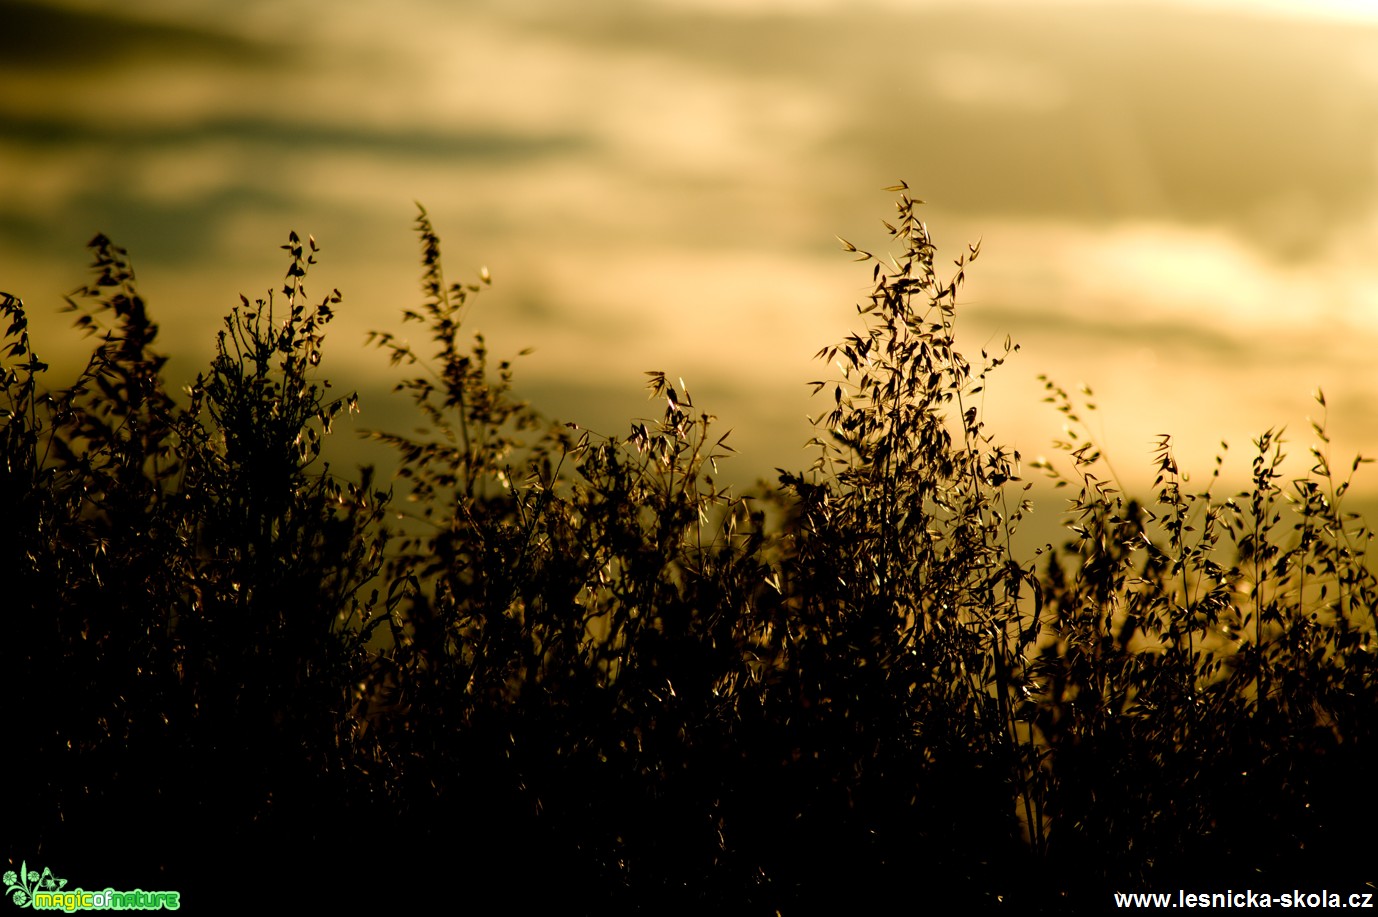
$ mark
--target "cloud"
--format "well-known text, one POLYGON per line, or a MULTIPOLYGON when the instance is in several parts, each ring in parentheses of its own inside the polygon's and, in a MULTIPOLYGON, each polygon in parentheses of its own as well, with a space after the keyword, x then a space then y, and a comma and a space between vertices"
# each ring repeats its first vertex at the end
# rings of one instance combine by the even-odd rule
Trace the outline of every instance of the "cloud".
POLYGON ((102 70, 139 60, 158 59, 164 62, 212 60, 228 66, 268 66, 277 58, 280 49, 268 44, 250 40, 221 28, 201 28, 171 21, 142 18, 87 6, 7 0, 5 7, 5 28, 0 29, 0 75, 8 71, 30 72, 38 71, 102 70))

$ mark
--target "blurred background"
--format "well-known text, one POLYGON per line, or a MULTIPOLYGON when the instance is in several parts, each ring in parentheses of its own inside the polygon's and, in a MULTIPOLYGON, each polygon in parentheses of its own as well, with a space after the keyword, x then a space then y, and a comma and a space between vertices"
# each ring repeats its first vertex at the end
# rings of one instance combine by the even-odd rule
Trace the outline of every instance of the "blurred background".
MULTIPOLYGON (((24 298, 54 386, 66 384, 88 347, 58 308, 87 277, 86 241, 99 230, 130 251, 178 388, 212 356, 215 330, 242 293, 254 300, 281 283, 288 230, 313 234, 323 250, 306 286, 313 299, 343 292, 322 368, 340 391, 359 390, 362 410, 334 439, 348 461, 382 460, 354 439, 362 428, 406 429, 412 422, 387 393, 400 375, 362 342, 370 328, 423 336, 399 316, 420 301, 414 201, 427 207, 443 240, 448 279, 494 278, 470 318, 500 359, 534 347, 517 365, 517 389, 548 414, 608 433, 624 434, 629 418, 660 413, 644 396, 644 370, 681 377, 740 453, 722 469, 738 485, 809 464, 809 381, 832 375, 813 355, 860 324, 854 306, 870 292, 870 266, 851 263, 835 236, 884 254, 894 195, 880 189, 907 180, 948 259, 982 241, 957 317, 970 354, 1010 337, 1023 348, 999 373, 985 403, 991 434, 1030 458, 1052 452, 1063 418, 1043 403, 1038 373, 1096 390, 1092 427, 1128 486, 1151 484, 1155 435, 1173 433, 1180 463, 1204 484, 1223 438, 1231 487, 1245 482, 1252 437, 1286 424, 1294 473, 1305 473, 1318 385, 1326 391, 1336 467, 1345 472, 1355 452, 1378 453, 1378 14, 1370 2, 1055 2, 1051 0, 588 0, 324 2, 320 0, 0 0, 0 288, 24 298)), ((1378 494, 1378 472, 1355 486, 1378 494)))

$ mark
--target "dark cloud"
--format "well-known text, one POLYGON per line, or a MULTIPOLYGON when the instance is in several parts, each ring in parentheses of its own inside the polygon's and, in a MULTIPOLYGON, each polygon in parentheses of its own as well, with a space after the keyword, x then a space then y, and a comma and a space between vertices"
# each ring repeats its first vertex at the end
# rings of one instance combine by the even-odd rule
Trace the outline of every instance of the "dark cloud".
POLYGON ((539 157, 566 156, 589 147, 584 139, 569 135, 524 136, 498 131, 446 131, 421 127, 389 130, 361 125, 264 118, 212 118, 194 123, 169 124, 95 123, 54 117, 17 115, 0 110, 0 149, 66 152, 88 149, 98 152, 101 171, 85 175, 63 202, 63 220, 54 222, 51 214, 37 214, 0 198, 0 241, 13 248, 38 249, 59 245, 68 237, 70 225, 101 228, 108 233, 129 232, 130 243, 168 263, 205 257, 220 228, 244 212, 277 213, 288 217, 302 206, 301 193, 285 180, 274 182, 265 177, 291 174, 293 164, 311 156, 328 161, 348 153, 403 165, 410 162, 504 166, 539 157), (146 155, 207 146, 230 151, 225 172, 207 189, 172 200, 129 189, 122 177, 138 171, 146 155))
POLYGON ((129 17, 116 12, 18 0, 5 0, 2 8, 3 26, 0 30, 0 71, 101 69, 136 60, 211 60, 234 64, 268 65, 285 59, 279 46, 253 41, 230 33, 129 17))
POLYGON ((1236 365, 1255 362, 1265 363, 1274 356, 1259 351, 1257 340, 1245 340, 1239 335, 1179 321, 1137 317, 1123 308, 1087 302, 1079 304, 1076 312, 1037 310, 1031 315, 1031 309, 984 305, 969 308, 964 319, 978 335, 984 332, 1010 334, 1014 340, 1023 344, 1052 340, 1061 348, 1089 348, 1102 346, 1105 341, 1133 342, 1133 346, 1150 348, 1178 359, 1230 360, 1236 365))
POLYGON ((132 121, 97 123, 55 117, 22 115, 0 111, 0 135, 5 145, 34 147, 95 145, 128 154, 154 152, 177 146, 210 142, 232 146, 268 146, 303 153, 319 152, 372 154, 380 156, 503 161, 576 152, 589 147, 588 139, 572 135, 526 136, 496 131, 447 131, 422 126, 395 129, 359 124, 338 124, 299 119, 285 120, 261 117, 209 118, 190 123, 170 124, 146 124, 132 121))
POLYGON ((12 250, 27 247, 50 250, 70 245, 71 225, 88 227, 87 236, 98 229, 135 254, 142 263, 187 264, 206 258, 221 244, 220 229, 242 212, 275 212, 290 214, 296 201, 288 192, 235 186, 176 201, 151 200, 143 196, 102 189, 83 191, 66 204, 67 220, 60 224, 22 212, 9 212, 0 204, 0 241, 12 250))

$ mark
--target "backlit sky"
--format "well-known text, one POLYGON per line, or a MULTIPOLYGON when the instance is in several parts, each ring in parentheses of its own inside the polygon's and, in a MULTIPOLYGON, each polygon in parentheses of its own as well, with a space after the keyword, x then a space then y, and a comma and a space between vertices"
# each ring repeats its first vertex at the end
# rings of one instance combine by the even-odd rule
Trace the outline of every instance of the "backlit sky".
POLYGON ((871 274, 841 251, 835 235, 883 252, 892 183, 909 182, 943 251, 954 257, 979 237, 983 254, 969 274, 959 324, 972 351, 1011 336, 1024 348, 999 374, 987 407, 991 432, 1029 457, 1049 452, 1061 418, 1040 402, 1039 372, 1097 390, 1097 430, 1125 478, 1148 481, 1154 434, 1175 433, 1180 459, 1204 478, 1220 438, 1231 442, 1231 471, 1245 474, 1251 437, 1285 423, 1301 470, 1318 384, 1327 392, 1337 465, 1378 449, 1378 20, 1359 3, 876 2, 695 0, 553 2, 242 0, 0 3, 0 288, 24 298, 34 318, 37 351, 52 362, 81 348, 56 309, 86 277, 85 242, 99 230, 130 250, 178 385, 210 357, 215 328, 241 292, 253 298, 280 284, 286 232, 314 233, 323 251, 307 286, 315 299, 338 287, 346 299, 328 340, 326 370, 339 389, 360 389, 364 413, 355 426, 406 427, 385 392, 396 378, 381 354, 362 348, 367 329, 403 330, 398 313, 419 300, 413 200, 425 204, 441 234, 450 278, 472 277, 486 264, 495 279, 472 315, 499 356, 534 347, 518 364, 518 388, 549 413, 613 434, 654 409, 642 392, 645 369, 684 377, 698 404, 718 415, 741 454, 725 470, 742 482, 808 463, 808 382, 828 372, 811 356, 852 329, 871 274))

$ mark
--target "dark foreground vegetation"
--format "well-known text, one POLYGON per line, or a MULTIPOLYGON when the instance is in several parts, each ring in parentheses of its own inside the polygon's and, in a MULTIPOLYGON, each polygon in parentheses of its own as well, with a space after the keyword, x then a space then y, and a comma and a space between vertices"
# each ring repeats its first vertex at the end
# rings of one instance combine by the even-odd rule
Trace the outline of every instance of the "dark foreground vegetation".
MULTIPOLYGON (((650 374, 664 415, 615 438, 548 421, 512 395, 509 371, 462 322, 484 284, 447 285, 434 232, 422 212, 423 302, 407 315, 430 342, 416 350, 386 332, 371 341, 397 368, 425 433, 376 435, 397 449, 401 477, 392 485, 326 466, 318 455, 335 415, 354 403, 333 397, 317 365, 336 295, 309 301, 303 285, 316 246, 290 237, 285 287, 228 315, 209 367, 182 395, 171 387, 125 251, 97 236, 93 282, 71 298, 78 325, 96 333, 91 360, 70 388, 45 388, 19 300, 5 296, 0 357, 0 604, 4 618, 5 856, 69 878, 72 886, 182 890, 184 904, 279 895, 307 902, 480 905, 487 893, 522 912, 870 913, 893 901, 981 910, 1108 910, 1110 890, 1361 888, 1377 875, 1368 837, 1375 740, 1375 580, 1365 561, 1369 532, 1340 506, 1347 484, 1318 452, 1305 479, 1285 478, 1277 436, 1260 437, 1249 491, 1227 495, 1188 487, 1163 440, 1155 495, 1139 503, 1114 490, 1094 444, 1074 436, 1039 474, 1068 485, 1066 544, 1029 558, 1012 555, 1009 536, 1031 508, 1019 458, 988 436, 973 398, 1008 351, 969 363, 953 346, 957 294, 972 248, 943 276, 928 232, 901 186, 893 262, 875 260, 862 331, 819 354, 840 377, 819 383, 818 462, 749 498, 715 484, 715 464, 729 449, 683 387, 650 374)), ((1076 406, 1051 382, 1048 396, 1076 428, 1076 406)))

